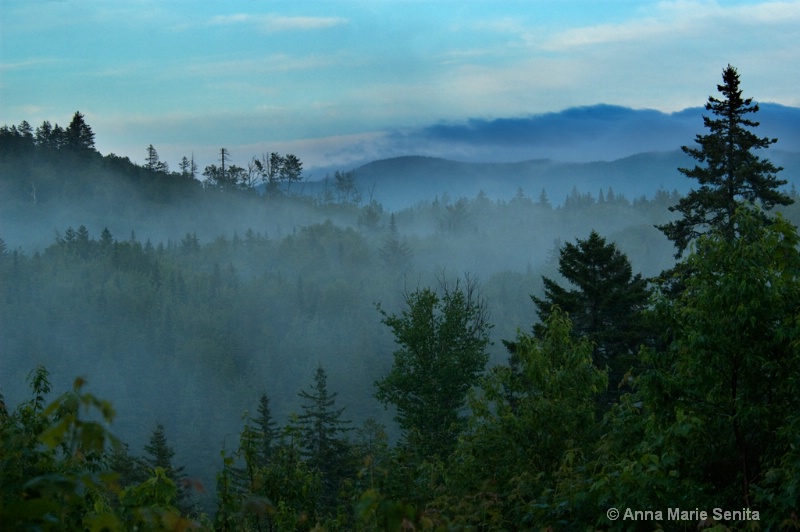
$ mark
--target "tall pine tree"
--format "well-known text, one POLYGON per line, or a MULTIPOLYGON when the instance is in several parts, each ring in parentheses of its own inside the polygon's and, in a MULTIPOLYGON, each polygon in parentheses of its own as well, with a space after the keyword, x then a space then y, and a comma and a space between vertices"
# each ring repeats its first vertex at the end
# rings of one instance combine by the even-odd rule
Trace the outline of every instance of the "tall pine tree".
MULTIPOLYGON (((708 135, 696 135, 697 149, 683 146, 682 150, 703 165, 697 165, 693 168, 678 168, 681 173, 698 181, 700 188, 692 191, 669 210, 681 214, 683 218, 658 226, 677 247, 676 259, 680 257, 693 239, 713 228, 718 230, 729 240, 735 237, 737 230, 732 218, 741 201, 769 210, 776 205, 787 205, 793 202, 791 198, 777 189, 788 182, 775 176, 782 169, 755 155, 754 150, 767 148, 778 140, 755 135, 750 129, 759 126, 758 122, 748 119, 747 115, 758 111, 760 107, 749 98, 743 98, 738 71, 729 64, 723 72, 723 84, 716 86, 723 98, 710 97, 704 108, 712 113, 712 117, 704 116, 704 126, 710 130, 708 135)), ((763 211, 758 211, 763 219, 767 219, 763 211)))

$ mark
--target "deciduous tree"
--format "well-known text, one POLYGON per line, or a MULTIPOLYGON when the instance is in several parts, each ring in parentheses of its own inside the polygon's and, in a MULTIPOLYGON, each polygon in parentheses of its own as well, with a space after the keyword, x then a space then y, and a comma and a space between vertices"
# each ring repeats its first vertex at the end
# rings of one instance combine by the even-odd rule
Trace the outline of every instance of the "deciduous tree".
POLYGON ((385 405, 394 405, 397 410, 396 420, 403 432, 403 444, 419 456, 431 459, 437 455, 444 458, 451 452, 466 420, 463 410, 467 393, 483 370, 488 359, 485 349, 489 343, 488 333, 491 326, 488 322, 486 303, 481 296, 476 280, 468 276, 463 286, 459 281, 450 284, 441 278, 438 291, 430 288, 421 288, 405 295, 405 307, 400 314, 389 314, 378 307, 384 317, 383 323, 390 327, 400 348, 395 352, 393 366, 388 375, 376 382, 378 400, 385 405))
POLYGON ((590 455, 599 433, 595 405, 596 398, 607 386, 607 374, 592 364, 592 343, 585 337, 575 338, 570 319, 556 306, 548 317, 540 336, 534 337, 521 333, 515 338, 517 366, 497 366, 482 380, 480 392, 471 396, 470 405, 473 415, 470 420, 470 431, 460 440, 448 473, 453 512, 465 527, 489 525, 491 530, 510 530, 527 522, 526 528, 538 528, 558 523, 569 528, 578 528, 577 523, 563 520, 570 509, 569 503, 561 500, 556 488, 562 476, 574 468, 582 468, 590 455))

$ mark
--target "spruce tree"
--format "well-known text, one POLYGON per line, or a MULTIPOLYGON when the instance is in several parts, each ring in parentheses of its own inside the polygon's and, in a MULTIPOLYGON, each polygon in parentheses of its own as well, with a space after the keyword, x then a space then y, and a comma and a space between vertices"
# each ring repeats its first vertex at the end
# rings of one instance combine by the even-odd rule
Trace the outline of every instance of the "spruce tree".
POLYGON ((383 263, 388 269, 402 273, 407 273, 412 269, 413 253, 407 243, 401 239, 393 212, 390 217, 388 232, 384 240, 384 244, 379 250, 379 255, 383 263))
POLYGON ((258 448, 257 453, 259 466, 266 466, 269 462, 273 449, 279 435, 279 431, 276 427, 276 423, 273 418, 271 411, 269 398, 266 393, 262 393, 257 411, 258 415, 254 420, 258 433, 258 448))
POLYGON ((187 496, 184 484, 184 467, 174 467, 172 460, 175 453, 171 446, 168 445, 164 426, 158 422, 155 428, 144 448, 146 455, 142 460, 145 465, 151 469, 162 468, 168 478, 174 482, 178 491, 178 500, 182 502, 187 496))
POLYGON ((95 135, 89 125, 85 122, 84 117, 81 113, 76 111, 71 122, 64 132, 65 145, 70 149, 77 151, 93 151, 95 146, 95 135))
POLYGON ((302 390, 297 394, 305 401, 301 406, 303 413, 298 416, 298 424, 301 428, 303 452, 304 456, 312 466, 323 472, 330 470, 336 461, 344 447, 344 441, 342 437, 348 430, 347 426, 349 422, 342 419, 344 408, 335 409, 336 392, 329 393, 327 387, 327 373, 320 364, 314 374, 314 383, 309 391, 302 390))
MULTIPOLYGON (((658 226, 677 247, 676 259, 680 257, 694 238, 716 228, 728 240, 735 238, 737 230, 732 220, 738 205, 743 202, 768 210, 777 205, 787 205, 793 202, 791 198, 777 189, 788 182, 775 176, 782 169, 757 156, 752 150, 765 149, 778 140, 759 137, 750 130, 760 125, 746 116, 759 110, 758 104, 754 104, 751 98, 743 98, 738 71, 729 64, 723 72, 723 84, 716 87, 723 96, 722 100, 711 96, 704 108, 713 115, 704 117, 704 126, 710 130, 708 135, 696 135, 697 148, 683 146, 682 150, 703 165, 697 165, 693 168, 678 168, 681 173, 699 182, 699 189, 693 190, 669 210, 681 214, 683 218, 658 226)), ((768 220, 763 211, 758 211, 761 219, 768 220)))
POLYGON ((311 469, 319 472, 322 476, 323 498, 323 506, 330 506, 334 499, 339 483, 347 474, 349 447, 344 435, 350 430, 348 426, 350 422, 341 418, 345 408, 335 409, 336 392, 329 393, 327 387, 327 373, 320 364, 314 374, 314 384, 309 391, 302 390, 297 394, 305 401, 301 406, 303 413, 297 416, 297 424, 301 435, 303 455, 311 469))
POLYGON ((541 323, 534 326, 534 333, 541 338, 545 331, 544 324, 548 322, 555 306, 566 312, 573 323, 573 333, 577 336, 585 336, 594 343, 594 363, 600 367, 609 366, 612 390, 618 385, 632 363, 640 345, 647 337, 642 313, 649 299, 647 284, 640 274, 633 275, 630 261, 613 243, 609 243, 593 230, 587 239, 565 244, 560 250, 558 271, 574 288, 563 287, 553 280, 544 276, 544 299, 532 295, 541 323))

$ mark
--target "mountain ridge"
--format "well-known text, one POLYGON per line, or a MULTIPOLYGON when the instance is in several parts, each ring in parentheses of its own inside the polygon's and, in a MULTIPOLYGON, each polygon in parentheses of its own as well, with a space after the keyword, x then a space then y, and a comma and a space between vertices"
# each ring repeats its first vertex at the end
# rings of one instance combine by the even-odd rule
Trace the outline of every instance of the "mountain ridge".
MULTIPOLYGON (((609 188, 631 200, 642 196, 651 197, 660 189, 685 193, 697 184, 677 171, 681 167, 693 167, 695 161, 679 150, 637 153, 611 161, 566 162, 542 158, 514 162, 494 163, 475 163, 428 156, 410 155, 377 160, 355 168, 353 172, 357 186, 363 192, 372 190, 373 198, 392 210, 445 195, 450 198, 474 197, 482 191, 493 199, 509 199, 522 190, 525 195, 536 198, 543 190, 552 203, 558 205, 575 189, 582 194, 589 193, 596 195, 601 189, 605 191, 609 188)), ((785 169, 778 176, 796 184, 800 173, 800 152, 774 150, 768 158, 785 169)))

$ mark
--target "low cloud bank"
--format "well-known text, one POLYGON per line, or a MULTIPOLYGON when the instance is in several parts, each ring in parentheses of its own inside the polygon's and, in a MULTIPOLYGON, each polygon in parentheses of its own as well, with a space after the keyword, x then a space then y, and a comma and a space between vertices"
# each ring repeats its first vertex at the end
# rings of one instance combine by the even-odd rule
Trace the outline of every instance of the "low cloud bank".
MULTIPOLYGON (((706 134, 702 118, 706 111, 699 107, 672 113, 607 105, 570 108, 561 112, 512 118, 472 118, 462 122, 440 123, 415 129, 390 130, 363 138, 354 144, 343 138, 344 144, 330 143, 323 158, 311 164, 319 170, 354 167, 376 160, 406 155, 422 155, 468 162, 512 162, 544 158, 567 162, 612 161, 642 152, 671 151, 686 145, 693 146, 696 134, 706 134)), ((800 152, 800 109, 763 102, 759 113, 753 116, 761 125, 755 130, 758 135, 780 139, 773 149, 800 152)))

